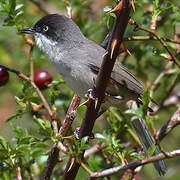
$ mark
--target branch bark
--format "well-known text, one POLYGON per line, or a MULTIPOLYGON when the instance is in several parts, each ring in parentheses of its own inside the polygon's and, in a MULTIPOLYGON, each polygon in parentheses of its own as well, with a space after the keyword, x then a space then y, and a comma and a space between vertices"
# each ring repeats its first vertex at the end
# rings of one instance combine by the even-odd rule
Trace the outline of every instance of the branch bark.
POLYGON ((180 124, 180 106, 175 113, 173 115, 162 127, 157 134, 156 140, 157 138, 160 142, 168 133, 170 133, 173 129, 174 128, 178 125, 180 124))
MULTIPOLYGON (((65 136, 69 129, 69 128, 71 125, 76 116, 76 112, 80 102, 80 97, 76 94, 75 94, 70 105, 66 114, 66 116, 59 131, 59 136, 65 136)), ((50 179, 50 177, 55 166, 58 161, 59 155, 60 150, 58 149, 57 145, 54 145, 48 157, 48 159, 45 166, 43 170, 43 172, 41 176, 41 180, 46 180, 50 179)))
POLYGON ((155 156, 150 157, 140 161, 137 161, 131 162, 125 165, 113 167, 114 168, 107 169, 102 171, 94 172, 90 174, 90 178, 93 178, 102 177, 114 174, 119 172, 120 171, 129 169, 133 169, 132 170, 136 168, 137 167, 147 164, 163 159, 174 158, 172 157, 180 156, 180 149, 177 150, 175 150, 171 152, 167 152, 165 153, 169 156, 167 156, 163 153, 159 154, 155 156))
POLYGON ((164 39, 159 36, 155 31, 151 30, 140 25, 135 21, 131 19, 129 22, 131 25, 135 25, 135 29, 134 29, 135 31, 140 30, 146 31, 147 32, 156 37, 157 39, 162 45, 167 52, 168 52, 172 59, 170 60, 172 61, 178 66, 180 67, 180 63, 178 59, 176 57, 170 50, 167 44, 164 40, 164 39))
MULTIPOLYGON (((117 17, 115 25, 113 29, 112 35, 107 47, 100 70, 96 79, 96 83, 93 89, 92 96, 93 96, 90 100, 90 104, 88 108, 87 109, 86 113, 80 128, 79 137, 80 139, 91 134, 96 118, 96 116, 99 110, 104 97, 104 93, 114 65, 117 56, 119 51, 120 45, 122 43, 123 37, 126 27, 128 23, 130 10, 129 1, 130 0, 123 0, 123 6, 120 15, 118 16, 117 17)), ((62 179, 65 180, 74 180, 78 172, 80 166, 80 162, 77 162, 76 158, 71 156, 69 159, 68 163, 67 163, 64 175, 62 179)), ((81 156, 82 160, 83 158, 83 153, 81 156)))

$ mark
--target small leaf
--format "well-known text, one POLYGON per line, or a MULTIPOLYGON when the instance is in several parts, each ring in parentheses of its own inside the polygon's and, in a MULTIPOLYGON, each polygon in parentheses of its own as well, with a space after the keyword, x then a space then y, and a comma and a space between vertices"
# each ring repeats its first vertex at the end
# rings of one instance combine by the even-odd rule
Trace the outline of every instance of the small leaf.
POLYGON ((26 108, 26 103, 22 102, 24 101, 24 99, 20 99, 20 98, 16 96, 14 97, 16 102, 16 103, 22 107, 22 108, 26 108))
POLYGON ((151 157, 154 153, 156 149, 156 145, 154 143, 151 147, 150 146, 146 152, 146 156, 148 157, 151 157))
POLYGON ((35 116, 33 116, 33 119, 36 124, 41 128, 45 130, 45 123, 43 119, 39 118, 38 118, 35 116))
POLYGON ((5 150, 7 147, 7 143, 5 139, 1 136, 0 137, 0 144, 5 150))
POLYGON ((143 111, 144 115, 146 115, 148 110, 148 107, 150 99, 150 94, 149 89, 145 89, 147 90, 143 93, 142 99, 142 103, 144 104, 140 105, 140 107, 143 111))
POLYGON ((14 133, 18 138, 22 138, 23 136, 23 129, 15 124, 12 124, 12 129, 14 133))

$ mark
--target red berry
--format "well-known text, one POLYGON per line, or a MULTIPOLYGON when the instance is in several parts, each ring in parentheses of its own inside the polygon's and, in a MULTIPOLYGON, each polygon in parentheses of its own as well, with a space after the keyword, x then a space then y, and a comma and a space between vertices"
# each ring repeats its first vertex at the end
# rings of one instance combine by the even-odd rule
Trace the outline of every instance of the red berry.
POLYGON ((47 86, 51 83, 52 79, 51 75, 49 74, 50 73, 44 70, 36 70, 34 73, 34 80, 35 84, 40 88, 38 89, 45 89, 49 87, 47 86))
POLYGON ((7 70, 2 66, 0 64, 0 86, 3 86, 4 85, 8 82, 9 78, 9 74, 7 70))

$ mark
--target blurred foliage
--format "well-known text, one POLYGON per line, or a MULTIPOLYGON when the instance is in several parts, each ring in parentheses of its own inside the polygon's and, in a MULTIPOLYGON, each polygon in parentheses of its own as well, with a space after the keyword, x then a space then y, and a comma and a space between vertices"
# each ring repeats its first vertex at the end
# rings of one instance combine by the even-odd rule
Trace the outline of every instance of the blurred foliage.
MULTIPOLYGON (((34 89, 26 82, 18 79, 14 74, 10 73, 10 82, 5 86, 0 88, 0 92, 1 96, 0 101, 0 125, 1 129, 0 144, 0 179, 12 179, 17 176, 17 169, 19 166, 24 180, 32 176, 39 177, 42 171, 52 145, 57 140, 52 130, 45 110, 34 111, 29 102, 39 105, 41 101, 34 89), (7 118, 10 122, 4 123, 7 118)), ((94 129, 95 135, 95 139, 91 141, 89 146, 85 137, 80 144, 74 138, 68 154, 60 154, 64 162, 59 162, 56 168, 52 179, 61 179, 59 175, 64 167, 69 154, 77 156, 91 145, 106 142, 107 146, 101 151, 90 156, 88 159, 89 168, 93 171, 109 168, 131 160, 145 158, 138 153, 139 149, 132 133, 129 123, 122 113, 118 112, 115 108, 111 108, 101 119, 97 121, 94 129), (127 141, 129 144, 126 148, 127 141)), ((42 3, 47 6, 39 6, 35 4, 30 0, 0 0, 0 63, 10 68, 19 70, 25 74, 29 74, 29 47, 25 43, 25 38, 17 34, 18 30, 27 26, 33 26, 36 21, 46 14, 45 12, 52 12, 54 7, 60 13, 66 13, 65 1, 53 0, 42 0, 42 3)), ((119 60, 133 72, 138 77, 145 87, 150 88, 155 80, 161 72, 165 70, 169 61, 166 57, 166 50, 158 41, 150 40, 142 41, 125 41, 127 47, 131 52, 133 56, 128 56, 124 53, 120 55, 119 60)), ((119 2, 116 0, 72 0, 68 2, 72 8, 74 21, 76 22, 86 37, 101 44, 107 33, 112 30, 113 24, 115 20, 115 15, 105 13, 113 7, 119 2)), ((136 12, 131 11, 131 17, 145 27, 150 28, 152 21, 157 24, 157 34, 162 37, 173 39, 175 33, 180 33, 180 4, 178 0, 169 1, 159 0, 140 0, 135 2, 136 12)), ((73 92, 67 87, 62 78, 56 71, 55 67, 48 61, 46 56, 35 46, 33 54, 35 69, 44 69, 49 71, 55 79, 48 89, 42 92, 51 106, 56 107, 58 120, 60 122, 62 121, 73 96, 73 92)), ((143 117, 146 119, 149 129, 154 130, 154 128, 159 129, 171 116, 175 111, 178 105, 178 102, 172 106, 165 107, 156 115, 152 117, 147 116, 148 106, 150 100, 148 89, 144 94, 143 99, 143 105, 135 111, 130 110, 126 111, 132 118, 143 117)), ((172 73, 166 74, 161 78, 154 90, 152 98, 159 104, 168 96, 179 91, 179 88, 175 91, 171 90, 179 83, 179 68, 175 65, 171 65, 172 73)), ((166 177, 160 178, 150 165, 145 166, 138 176, 141 179, 158 179, 171 180, 179 179, 178 171, 180 167, 179 157, 167 161, 168 171, 166 177)), ((178 127, 162 141, 162 146, 165 151, 169 151, 179 147, 179 140, 180 136, 177 130, 178 127)), ((125 35, 125 37, 149 35, 146 31, 135 31, 133 26, 128 25, 125 35)), ((84 114, 86 108, 82 107, 78 109, 78 116, 73 124, 69 134, 70 134, 79 126, 84 114)), ((172 43, 167 43, 170 49, 179 59, 179 53, 176 45, 172 43)), ((85 179, 88 175, 84 169, 80 169, 77 179, 85 179)), ((122 173, 112 175, 112 179, 121 179, 122 173)), ((153 153, 153 147, 148 151, 148 157, 153 153)))

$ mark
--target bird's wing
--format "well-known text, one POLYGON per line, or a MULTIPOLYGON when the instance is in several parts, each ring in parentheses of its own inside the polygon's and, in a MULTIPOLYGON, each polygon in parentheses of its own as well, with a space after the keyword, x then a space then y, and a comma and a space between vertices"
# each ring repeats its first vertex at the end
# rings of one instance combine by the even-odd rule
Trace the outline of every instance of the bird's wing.
MULTIPOLYGON (((125 87, 130 90, 134 91, 138 94, 140 95, 142 94, 144 90, 143 87, 136 77, 124 66, 120 63, 121 62, 116 61, 112 72, 111 75, 111 79, 124 87, 125 87)), ((93 72, 97 74, 101 66, 102 60, 105 53, 105 51, 102 47, 95 43, 91 41, 90 40, 88 46, 85 47, 91 49, 91 53, 88 53, 88 60, 89 66, 93 72), (93 49, 93 53, 92 51, 93 49)))

